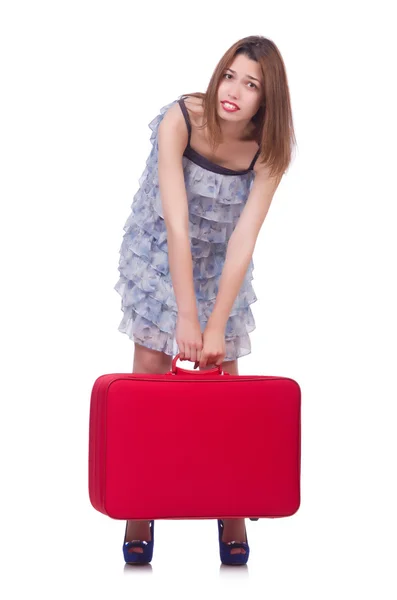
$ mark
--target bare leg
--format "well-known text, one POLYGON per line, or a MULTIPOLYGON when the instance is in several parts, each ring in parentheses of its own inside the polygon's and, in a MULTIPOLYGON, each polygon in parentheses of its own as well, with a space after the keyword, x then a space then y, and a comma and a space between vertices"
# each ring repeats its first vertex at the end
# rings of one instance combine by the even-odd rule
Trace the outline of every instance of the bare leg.
MULTIPOLYGON (((139 344, 135 343, 133 367, 133 373, 165 373, 171 369, 173 357, 161 352, 147 348, 139 344)), ((126 542, 134 540, 151 541, 150 524, 150 520, 128 520, 126 542)), ((143 553, 142 547, 133 547, 128 551, 133 552, 133 551, 143 553)))
MULTIPOLYGON (((246 542, 245 527, 245 519, 222 519, 224 524, 224 528, 222 537, 222 541, 226 542, 235 541, 239 541, 246 542)), ((238 359, 230 361, 226 361, 222 363, 222 370, 231 374, 232 375, 238 375, 238 359)), ((242 548, 231 548, 231 554, 241 553, 245 554, 247 552, 242 548)), ((199 370, 204 370, 213 369, 215 365, 208 365, 204 368, 199 368, 199 370)))

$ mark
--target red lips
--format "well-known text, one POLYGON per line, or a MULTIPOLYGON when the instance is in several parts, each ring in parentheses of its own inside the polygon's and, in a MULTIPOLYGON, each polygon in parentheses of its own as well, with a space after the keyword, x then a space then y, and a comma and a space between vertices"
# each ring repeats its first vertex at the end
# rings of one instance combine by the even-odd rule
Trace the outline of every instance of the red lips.
POLYGON ((222 104, 224 104, 224 102, 226 102, 231 105, 235 107, 236 109, 240 109, 240 107, 234 103, 229 101, 223 101, 222 100, 222 104))

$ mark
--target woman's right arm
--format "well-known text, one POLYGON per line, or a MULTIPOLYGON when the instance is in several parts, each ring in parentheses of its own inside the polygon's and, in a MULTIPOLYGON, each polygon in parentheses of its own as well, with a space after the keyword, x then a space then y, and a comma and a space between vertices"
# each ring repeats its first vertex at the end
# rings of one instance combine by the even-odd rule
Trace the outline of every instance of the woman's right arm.
POLYGON ((194 347, 201 348, 200 344, 202 339, 199 322, 193 278, 193 263, 189 235, 189 220, 187 195, 185 185, 182 159, 184 150, 188 141, 188 133, 185 121, 180 107, 176 102, 167 112, 159 126, 158 133, 158 172, 160 193, 164 218, 166 224, 169 265, 172 282, 178 308, 179 334, 177 341, 180 351, 181 357, 194 361, 199 360, 199 356, 194 351, 194 347))

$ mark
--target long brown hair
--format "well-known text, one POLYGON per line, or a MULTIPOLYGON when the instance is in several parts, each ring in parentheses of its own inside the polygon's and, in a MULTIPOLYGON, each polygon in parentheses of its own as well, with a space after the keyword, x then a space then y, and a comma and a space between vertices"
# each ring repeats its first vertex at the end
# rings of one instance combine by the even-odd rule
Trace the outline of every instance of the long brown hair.
POLYGON ((280 179, 290 164, 293 148, 296 144, 289 91, 285 66, 281 54, 274 42, 262 36, 249 36, 239 40, 230 47, 219 61, 213 73, 205 93, 197 92, 181 95, 185 96, 194 96, 203 100, 203 114, 204 122, 201 128, 208 127, 208 140, 213 150, 218 146, 221 140, 221 130, 217 110, 217 91, 224 73, 232 63, 236 55, 242 54, 259 63, 264 85, 264 89, 260 107, 251 120, 255 125, 253 137, 260 146, 260 153, 258 160, 269 167, 271 176, 275 176, 280 179))

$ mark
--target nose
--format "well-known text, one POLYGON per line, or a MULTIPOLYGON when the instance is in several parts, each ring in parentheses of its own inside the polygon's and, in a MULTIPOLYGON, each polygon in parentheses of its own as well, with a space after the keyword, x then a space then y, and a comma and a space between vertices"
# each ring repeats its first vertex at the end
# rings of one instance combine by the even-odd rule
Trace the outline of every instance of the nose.
POLYGON ((229 88, 229 95, 232 100, 232 97, 235 101, 239 96, 238 91, 238 86, 235 84, 234 86, 229 88))

